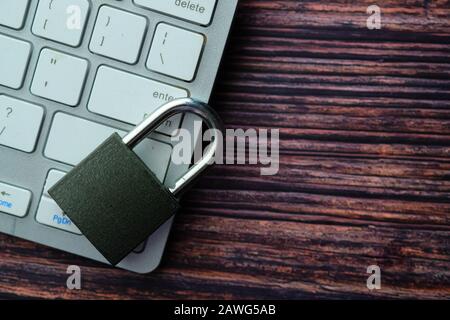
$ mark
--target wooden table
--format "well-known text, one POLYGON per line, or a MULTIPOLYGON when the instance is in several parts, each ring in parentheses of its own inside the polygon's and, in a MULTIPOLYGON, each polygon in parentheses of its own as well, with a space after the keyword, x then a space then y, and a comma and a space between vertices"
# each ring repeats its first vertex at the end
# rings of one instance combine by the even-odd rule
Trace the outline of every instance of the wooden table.
POLYGON ((377 1, 382 11, 382 30, 368 30, 366 9, 374 1, 314 0, 242 0, 213 103, 224 118, 228 128, 280 128, 280 170, 278 176, 260 177, 260 167, 251 165, 215 166, 184 199, 184 210, 177 218, 162 266, 157 272, 147 275, 137 275, 4 235, 0 235, 0 298, 125 298, 282 298, 450 298, 450 2, 446 0, 377 1), (66 290, 66 267, 73 264, 81 266, 83 290, 75 291, 66 290), (382 289, 370 291, 366 288, 367 268, 371 265, 381 266, 382 289))

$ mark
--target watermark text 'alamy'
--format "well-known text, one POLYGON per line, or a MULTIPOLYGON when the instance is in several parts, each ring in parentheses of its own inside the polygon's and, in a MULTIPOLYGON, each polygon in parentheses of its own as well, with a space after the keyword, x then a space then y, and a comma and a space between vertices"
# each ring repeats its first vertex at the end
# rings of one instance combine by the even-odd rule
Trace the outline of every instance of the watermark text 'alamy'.
MULTIPOLYGON (((190 164, 194 153, 194 162, 200 159, 203 155, 203 143, 211 142, 214 136, 218 137, 218 147, 213 160, 214 164, 239 165, 249 164, 252 165, 261 165, 260 174, 264 176, 276 175, 279 170, 279 129, 225 129, 225 135, 220 131, 212 129, 206 130, 202 135, 202 140, 192 135, 190 130, 181 128, 177 134, 172 137, 172 141, 175 145, 172 155, 172 160, 175 165, 190 164)), ((193 132, 198 132, 202 133, 202 121, 195 121, 193 132)))

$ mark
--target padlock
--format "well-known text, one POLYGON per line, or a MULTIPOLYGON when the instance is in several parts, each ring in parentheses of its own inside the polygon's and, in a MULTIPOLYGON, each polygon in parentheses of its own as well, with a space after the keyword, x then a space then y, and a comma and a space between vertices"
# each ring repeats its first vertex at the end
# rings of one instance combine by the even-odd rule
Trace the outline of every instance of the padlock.
POLYGON ((223 128, 218 115, 207 105, 191 98, 172 100, 158 109, 122 139, 117 133, 112 135, 85 159, 49 190, 51 196, 82 233, 93 245, 112 265, 116 265, 166 221, 176 213, 179 208, 179 203, 176 195, 188 185, 211 163, 218 145, 218 132, 223 128), (131 150, 166 120, 177 113, 193 113, 201 117, 212 131, 213 136, 203 158, 199 161, 171 188, 164 186, 137 155, 131 150))

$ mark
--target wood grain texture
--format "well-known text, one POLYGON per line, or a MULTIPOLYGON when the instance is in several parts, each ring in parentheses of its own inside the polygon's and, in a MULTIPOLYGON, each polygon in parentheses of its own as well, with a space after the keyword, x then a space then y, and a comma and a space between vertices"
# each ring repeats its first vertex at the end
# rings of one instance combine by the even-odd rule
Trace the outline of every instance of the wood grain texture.
POLYGON ((241 0, 236 23, 213 100, 228 128, 280 128, 280 173, 274 177, 261 177, 258 166, 215 166, 185 198, 183 211, 177 218, 162 266, 153 274, 137 275, 4 235, 0 235, 0 298, 24 297, 83 299, 214 298, 291 298, 428 298, 449 299, 450 292, 450 0, 385 0, 376 2, 382 9, 382 30, 366 29, 366 9, 373 1, 317 0, 241 0), (66 269, 69 264, 81 265, 83 272, 83 290, 72 292, 65 288, 66 269), (379 264, 382 271, 382 289, 370 292, 366 287, 366 267, 379 264))

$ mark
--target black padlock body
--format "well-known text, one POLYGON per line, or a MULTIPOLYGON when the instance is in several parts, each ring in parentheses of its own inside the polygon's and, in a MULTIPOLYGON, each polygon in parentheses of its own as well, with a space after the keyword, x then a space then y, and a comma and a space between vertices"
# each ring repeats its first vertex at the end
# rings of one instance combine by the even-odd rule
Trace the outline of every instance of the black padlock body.
POLYGON ((51 196, 82 233, 112 265, 116 265, 166 221, 175 214, 179 207, 178 201, 173 195, 156 177, 138 156, 123 143, 121 138, 117 133, 109 138, 53 187, 48 191, 51 196))

